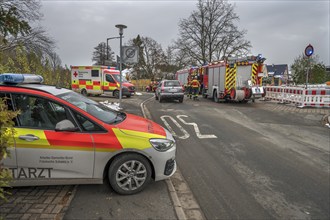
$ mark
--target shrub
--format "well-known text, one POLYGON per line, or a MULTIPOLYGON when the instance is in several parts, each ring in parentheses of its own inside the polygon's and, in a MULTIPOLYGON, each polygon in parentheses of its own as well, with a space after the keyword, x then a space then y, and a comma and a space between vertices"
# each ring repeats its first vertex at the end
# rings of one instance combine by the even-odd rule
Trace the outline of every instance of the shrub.
POLYGON ((10 111, 7 106, 6 103, 7 100, 4 98, 0 98, 0 198, 4 200, 6 200, 6 195, 10 194, 5 190, 9 185, 10 182, 12 178, 11 173, 8 169, 3 167, 2 164, 2 160, 9 156, 10 157, 9 151, 8 149, 12 146, 13 142, 13 137, 15 133, 15 131, 13 128, 14 124, 13 120, 17 115, 19 112, 10 111))

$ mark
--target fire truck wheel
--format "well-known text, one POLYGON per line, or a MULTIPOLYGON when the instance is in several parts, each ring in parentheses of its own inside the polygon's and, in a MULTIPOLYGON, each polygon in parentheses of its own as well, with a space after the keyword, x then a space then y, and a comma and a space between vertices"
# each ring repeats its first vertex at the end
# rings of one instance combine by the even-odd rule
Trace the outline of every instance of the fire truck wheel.
POLYGON ((117 99, 118 99, 120 94, 119 95, 119 90, 116 90, 113 92, 113 96, 117 99))
POLYGON ((218 100, 216 89, 213 93, 213 96, 214 102, 218 103, 219 102, 219 98, 218 100))
POLYGON ((83 96, 87 96, 88 94, 86 89, 82 89, 81 92, 81 93, 83 96))
POLYGON ((130 153, 131 154, 123 154, 115 158, 111 164, 108 172, 109 180, 110 184, 114 191, 120 194, 127 195, 134 194, 143 190, 147 186, 151 179, 152 170, 149 161, 144 157, 142 155, 130 153))

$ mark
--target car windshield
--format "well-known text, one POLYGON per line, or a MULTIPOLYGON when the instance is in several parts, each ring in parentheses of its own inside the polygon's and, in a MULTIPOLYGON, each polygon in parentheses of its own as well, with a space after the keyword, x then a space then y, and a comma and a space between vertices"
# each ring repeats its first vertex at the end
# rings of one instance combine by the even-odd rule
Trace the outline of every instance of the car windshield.
POLYGON ((180 85, 179 81, 165 81, 164 84, 165 87, 179 87, 180 85))
MULTIPOLYGON (((120 74, 113 74, 113 76, 117 82, 120 82, 120 74)), ((122 76, 122 82, 129 82, 124 78, 126 77, 122 76)))
POLYGON ((76 106, 91 115, 108 124, 112 124, 117 123, 122 121, 126 118, 126 114, 125 113, 116 111, 104 105, 87 98, 77 93, 71 91, 60 95, 58 95, 58 97, 76 106))

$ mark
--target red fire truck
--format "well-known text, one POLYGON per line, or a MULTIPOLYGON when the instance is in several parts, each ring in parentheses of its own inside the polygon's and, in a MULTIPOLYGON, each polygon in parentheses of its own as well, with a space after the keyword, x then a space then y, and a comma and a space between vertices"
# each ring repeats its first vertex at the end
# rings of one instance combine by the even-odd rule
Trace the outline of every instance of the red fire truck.
POLYGON ((209 65, 201 67, 200 72, 203 72, 203 85, 204 85, 202 93, 204 98, 208 97, 211 98, 216 102, 233 100, 232 101, 246 102, 250 100, 254 101, 254 100, 262 97, 266 94, 262 86, 263 68, 263 63, 266 59, 259 56, 250 56, 242 58, 228 58, 227 60, 223 60, 211 63, 209 65))

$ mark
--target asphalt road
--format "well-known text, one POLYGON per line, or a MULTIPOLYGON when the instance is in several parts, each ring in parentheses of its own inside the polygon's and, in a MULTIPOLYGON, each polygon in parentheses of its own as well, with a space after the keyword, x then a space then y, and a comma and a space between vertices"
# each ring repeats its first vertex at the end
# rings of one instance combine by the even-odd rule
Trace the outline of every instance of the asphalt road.
MULTIPOLYGON (((135 195, 125 196, 116 194, 111 188, 107 180, 103 185, 79 185, 72 201, 66 212, 64 219, 71 220, 75 219, 79 220, 104 219, 176 219, 176 215, 172 203, 165 181, 153 182, 142 192, 135 195)), ((122 106, 125 111, 137 115, 143 116, 140 105, 144 100, 152 96, 152 93, 141 96, 137 96, 130 98, 123 97, 122 102, 122 106)), ((118 102, 118 100, 111 97, 90 97, 97 101, 101 101, 108 100, 108 102, 118 102)))
POLYGON ((166 127, 176 134, 177 144, 177 162, 180 170, 198 202, 207 219, 330 219, 329 200, 330 191, 329 176, 330 168, 329 164, 330 133, 328 128, 322 127, 320 122, 307 113, 294 113, 278 111, 263 107, 263 103, 236 104, 232 103, 214 103, 210 100, 201 99, 197 101, 185 99, 183 103, 169 102, 160 103, 154 99, 145 105, 150 110, 153 120, 166 127))

